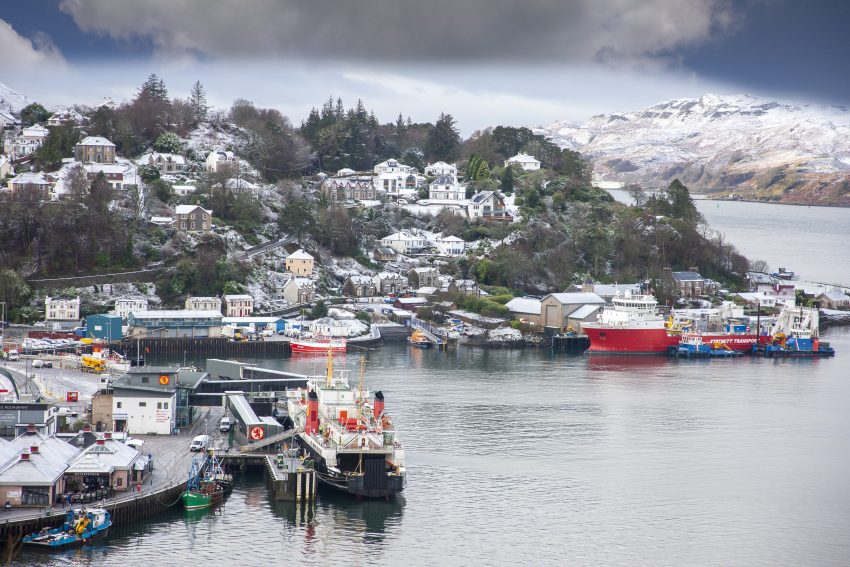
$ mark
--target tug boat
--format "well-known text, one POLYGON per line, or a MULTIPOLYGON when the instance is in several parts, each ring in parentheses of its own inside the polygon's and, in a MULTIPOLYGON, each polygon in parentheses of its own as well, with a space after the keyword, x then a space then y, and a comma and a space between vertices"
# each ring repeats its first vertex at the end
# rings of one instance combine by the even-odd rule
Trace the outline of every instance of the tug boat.
POLYGON ((232 490, 232 478, 225 473, 221 465, 221 460, 216 457, 213 449, 208 449, 202 457, 193 459, 190 468, 186 489, 182 496, 183 505, 186 510, 195 510, 213 507, 223 501, 225 496, 232 490))
POLYGON ((290 342, 291 352, 298 353, 326 353, 329 349, 333 352, 346 352, 347 347, 345 339, 337 338, 316 337, 309 339, 293 338, 290 342))
POLYGON ((389 498, 403 490, 406 484, 406 473, 403 447, 398 438, 391 418, 386 411, 383 392, 375 392, 373 401, 363 385, 363 362, 358 386, 353 387, 348 383, 347 370, 334 374, 332 351, 328 351, 327 375, 309 379, 306 388, 287 391, 287 409, 294 424, 298 440, 313 461, 318 478, 322 484, 352 495, 369 498, 389 498))
MULTIPOLYGON (((613 308, 607 308, 601 313, 599 321, 582 324, 582 330, 590 339, 589 354, 675 354, 682 338, 683 328, 671 319, 667 319, 658 311, 656 297, 649 295, 636 295, 626 292, 625 296, 612 298, 613 308)), ((759 337, 745 325, 728 324, 724 331, 700 333, 702 342, 706 344, 723 345, 734 351, 749 352, 758 342, 759 337)))
POLYGON ((106 536, 109 528, 112 524, 110 513, 102 508, 82 508, 69 510, 65 521, 61 527, 53 528, 45 528, 24 537, 22 541, 25 546, 50 550, 57 550, 85 544, 97 538, 106 536))
POLYGON ((742 356, 745 352, 738 350, 734 350, 724 343, 717 342, 709 343, 705 343, 701 334, 697 333, 683 333, 680 343, 675 352, 676 356, 687 358, 726 357, 742 356))

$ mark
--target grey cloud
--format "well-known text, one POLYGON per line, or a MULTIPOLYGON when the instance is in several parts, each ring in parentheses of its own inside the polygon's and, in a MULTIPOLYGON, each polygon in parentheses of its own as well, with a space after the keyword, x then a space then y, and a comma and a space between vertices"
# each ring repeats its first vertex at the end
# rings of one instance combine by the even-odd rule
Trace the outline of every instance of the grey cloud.
POLYGON ((194 54, 215 58, 322 59, 340 61, 386 61, 437 62, 502 61, 537 63, 575 63, 604 61, 610 64, 640 62, 666 58, 677 49, 702 43, 729 30, 737 18, 729 0, 407 0, 145 0, 61 0, 60 6, 83 31, 102 34, 120 41, 149 40, 160 54, 194 54))

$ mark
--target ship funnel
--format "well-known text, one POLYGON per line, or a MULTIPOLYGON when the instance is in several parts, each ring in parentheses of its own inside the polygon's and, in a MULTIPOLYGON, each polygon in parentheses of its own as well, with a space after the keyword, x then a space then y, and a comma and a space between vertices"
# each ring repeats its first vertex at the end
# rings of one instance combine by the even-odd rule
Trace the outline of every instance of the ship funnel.
POLYGON ((384 401, 384 396, 382 391, 376 391, 375 396, 373 409, 375 417, 379 417, 384 411, 385 402, 384 401))
POLYGON ((310 434, 318 432, 319 427, 318 404, 318 397, 315 391, 311 390, 308 395, 307 416, 305 427, 305 433, 310 434))

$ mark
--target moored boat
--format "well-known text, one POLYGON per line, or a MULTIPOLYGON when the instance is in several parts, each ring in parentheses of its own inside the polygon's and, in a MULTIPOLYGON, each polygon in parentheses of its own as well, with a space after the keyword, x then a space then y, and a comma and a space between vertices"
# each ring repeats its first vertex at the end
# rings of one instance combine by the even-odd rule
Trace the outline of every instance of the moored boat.
POLYGON ((291 339, 290 344, 291 350, 294 352, 319 353, 326 353, 329 349, 333 352, 346 352, 347 347, 345 339, 339 338, 333 338, 315 337, 309 339, 295 338, 291 339))
POLYGON ((26 536, 21 540, 25 546, 51 550, 56 550, 85 544, 97 538, 105 537, 112 524, 111 515, 105 508, 84 508, 69 510, 65 521, 61 527, 53 528, 46 528, 26 536))
POLYGON ((216 457, 213 449, 208 449, 203 456, 193 459, 190 468, 186 489, 182 496, 183 507, 188 510, 194 510, 212 507, 222 502, 226 494, 232 490, 232 479, 222 468, 220 459, 216 457))
POLYGON ((409 344, 418 348, 430 348, 434 345, 423 332, 417 329, 412 334, 408 339, 409 344))
POLYGON ((388 498, 402 491, 407 483, 403 448, 396 434, 392 419, 386 411, 382 392, 375 392, 373 401, 364 388, 362 370, 359 387, 349 386, 346 370, 334 375, 332 353, 328 352, 327 376, 310 378, 306 389, 290 390, 287 394, 287 408, 294 423, 300 444, 307 450, 315 464, 318 479, 322 484, 359 497, 376 498, 388 498))
MULTIPOLYGON (((687 329, 672 319, 667 319, 659 312, 656 299, 650 295, 633 295, 627 292, 624 296, 612 299, 613 306, 602 311, 599 321, 582 324, 582 330, 590 339, 589 353, 616 354, 660 354, 675 353, 681 341, 682 333, 687 329)), ((699 332, 703 344, 717 345, 720 349, 745 352, 750 351, 760 337, 747 326, 728 322, 722 331, 699 332)))
POLYGON ((760 350, 766 357, 796 357, 835 356, 835 350, 827 343, 819 341, 819 313, 817 309, 798 306, 784 311, 780 314, 771 330, 770 344, 765 344, 760 350))

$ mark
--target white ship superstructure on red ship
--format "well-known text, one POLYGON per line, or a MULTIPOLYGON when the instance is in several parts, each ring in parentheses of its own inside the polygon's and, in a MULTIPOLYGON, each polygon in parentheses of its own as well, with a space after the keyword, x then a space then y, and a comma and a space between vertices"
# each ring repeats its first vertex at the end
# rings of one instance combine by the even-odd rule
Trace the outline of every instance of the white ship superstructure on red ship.
MULTIPOLYGON (((599 321, 583 324, 582 329, 590 339, 589 353, 632 354, 666 354, 680 345, 682 328, 669 321, 659 312, 656 298, 650 295, 634 295, 628 292, 624 296, 613 298, 611 307, 606 308, 600 315, 599 321)), ((733 350, 748 351, 758 340, 758 336, 746 326, 728 324, 725 331, 700 333, 703 342, 723 345, 733 350)))

